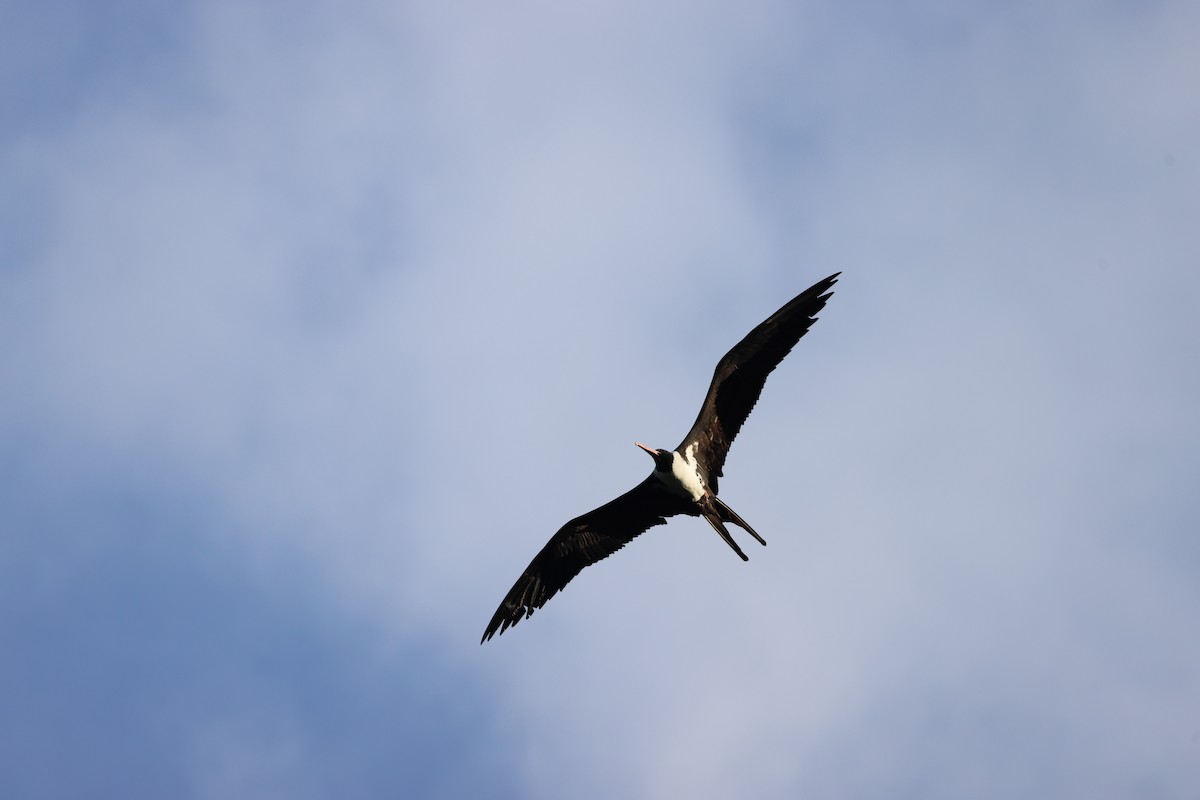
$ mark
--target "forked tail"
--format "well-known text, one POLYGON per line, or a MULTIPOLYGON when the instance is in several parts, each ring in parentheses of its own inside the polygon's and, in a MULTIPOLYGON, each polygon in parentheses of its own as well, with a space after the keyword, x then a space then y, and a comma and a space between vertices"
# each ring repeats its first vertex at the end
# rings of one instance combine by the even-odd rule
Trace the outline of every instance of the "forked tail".
POLYGON ((713 497, 713 502, 723 521, 734 523, 748 532, 762 545, 766 546, 765 540, 736 513, 730 507, 717 497, 713 497))
POLYGON ((724 523, 730 522, 744 529, 763 545, 767 545, 765 540, 725 503, 715 496, 712 499, 712 509, 704 514, 705 518, 714 529, 744 562, 749 560, 730 534, 724 523))
POLYGON ((707 513, 703 516, 721 537, 735 552, 744 562, 749 560, 729 533, 721 519, 707 513))

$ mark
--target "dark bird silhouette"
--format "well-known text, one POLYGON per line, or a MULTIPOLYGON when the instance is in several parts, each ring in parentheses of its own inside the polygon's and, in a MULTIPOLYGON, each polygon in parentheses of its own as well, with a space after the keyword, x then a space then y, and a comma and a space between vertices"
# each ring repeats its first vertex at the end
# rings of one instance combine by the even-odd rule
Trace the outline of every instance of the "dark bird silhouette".
POLYGON ((757 401, 768 376, 808 330, 831 295, 839 272, 805 290, 751 331, 720 360, 699 413, 690 431, 674 450, 655 449, 636 443, 654 459, 654 471, 634 488, 602 506, 566 523, 534 558, 505 597, 486 628, 481 643, 532 615, 574 578, 584 568, 608 556, 651 527, 665 523, 667 518, 679 514, 704 517, 719 535, 744 560, 749 560, 725 527, 728 522, 743 529, 765 546, 765 540, 717 496, 718 484, 729 448, 757 401))

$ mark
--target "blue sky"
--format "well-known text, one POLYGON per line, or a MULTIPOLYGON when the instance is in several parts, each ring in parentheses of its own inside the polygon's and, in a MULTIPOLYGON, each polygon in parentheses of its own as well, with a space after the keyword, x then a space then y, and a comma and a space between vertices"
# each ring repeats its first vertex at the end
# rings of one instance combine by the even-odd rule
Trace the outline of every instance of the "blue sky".
POLYGON ((1200 103, 1200 12, 1193 3, 747 3, 406 4, 62 3, 0 4, 0 636, 0 796, 719 798, 1192 797, 1200 783, 1200 423, 1200 103), (481 648, 478 636, 513 579, 562 522, 635 484, 650 467, 634 440, 673 447, 691 423, 717 358, 754 324, 819 277, 845 273, 819 323, 776 373, 730 455, 722 494, 771 544, 743 564, 698 520, 674 520, 586 573, 530 621, 481 648))

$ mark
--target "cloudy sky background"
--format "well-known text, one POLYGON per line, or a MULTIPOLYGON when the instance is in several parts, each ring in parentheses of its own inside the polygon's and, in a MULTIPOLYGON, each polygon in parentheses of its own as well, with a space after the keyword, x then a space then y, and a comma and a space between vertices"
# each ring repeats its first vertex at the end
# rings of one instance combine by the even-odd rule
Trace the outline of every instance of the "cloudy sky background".
POLYGON ((0 2, 0 794, 6 797, 253 798, 276 797, 723 798, 1194 797, 1200 786, 1200 189, 1200 7, 1191 2, 843 3, 269 3, 0 2), (689 427, 718 357, 753 325, 816 279, 845 272, 819 323, 774 376, 730 456, 722 495, 768 539, 744 565, 698 520, 673 521, 582 576, 531 620, 481 648, 477 638, 510 583, 560 523, 634 485, 650 467, 634 439, 672 447, 689 427))

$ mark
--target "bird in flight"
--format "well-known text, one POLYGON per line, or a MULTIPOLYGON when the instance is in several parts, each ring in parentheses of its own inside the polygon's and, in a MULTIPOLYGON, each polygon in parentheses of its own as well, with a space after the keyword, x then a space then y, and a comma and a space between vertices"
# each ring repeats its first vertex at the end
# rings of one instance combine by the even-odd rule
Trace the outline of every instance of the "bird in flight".
POLYGON ((742 560, 749 560, 728 531, 726 522, 742 528, 765 547, 766 541, 718 496, 718 480, 731 444, 759 398, 766 379, 811 326, 826 303, 840 273, 836 273, 799 294, 754 329, 718 362, 707 394, 691 430, 674 450, 658 449, 635 443, 652 457, 655 467, 648 477, 627 493, 565 524, 535 556, 502 601, 483 634, 481 644, 533 614, 586 567, 609 556, 649 528, 666 523, 666 518, 680 514, 703 517, 742 560))

